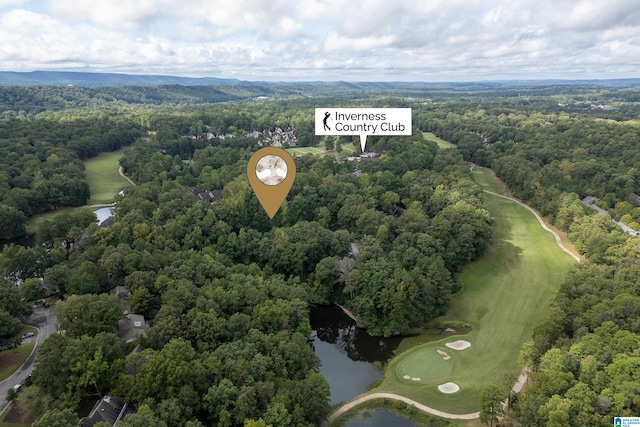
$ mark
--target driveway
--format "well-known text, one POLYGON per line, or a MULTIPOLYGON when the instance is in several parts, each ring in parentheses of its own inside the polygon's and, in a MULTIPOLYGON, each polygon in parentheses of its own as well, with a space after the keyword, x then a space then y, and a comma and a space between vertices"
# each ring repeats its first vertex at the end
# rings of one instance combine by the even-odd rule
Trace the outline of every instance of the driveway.
POLYGON ((33 352, 22 366, 10 377, 0 383, 0 413, 2 413, 8 404, 6 396, 10 388, 17 384, 20 384, 21 380, 28 376, 33 370, 39 347, 49 335, 57 332, 56 321, 55 315, 52 307, 45 308, 43 307, 34 308, 34 312, 25 322, 26 324, 37 327, 40 330, 36 337, 31 338, 25 339, 23 343, 33 342, 33 338, 37 341, 33 352))

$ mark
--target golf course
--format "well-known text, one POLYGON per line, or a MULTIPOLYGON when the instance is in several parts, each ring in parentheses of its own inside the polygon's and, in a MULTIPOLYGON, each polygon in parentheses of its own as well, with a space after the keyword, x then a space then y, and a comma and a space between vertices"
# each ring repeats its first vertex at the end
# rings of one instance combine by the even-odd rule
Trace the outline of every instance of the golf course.
POLYGON ((387 366, 383 382, 369 393, 391 393, 405 397, 434 409, 451 414, 470 414, 479 411, 479 398, 482 388, 489 384, 500 384, 506 374, 517 377, 522 368, 517 361, 522 344, 531 338, 532 330, 545 316, 550 303, 568 271, 577 261, 559 247, 551 233, 543 229, 533 213, 513 200, 499 195, 509 196, 488 168, 473 167, 472 172, 475 181, 485 189, 484 198, 486 207, 495 219, 493 242, 482 258, 467 266, 457 277, 463 289, 453 297, 447 314, 434 322, 443 325, 469 325, 472 331, 463 335, 450 335, 446 338, 415 346, 397 355, 387 366))
POLYGON ((119 175, 118 171, 119 167, 119 159, 123 157, 124 151, 130 147, 126 147, 117 151, 104 153, 101 154, 84 162, 86 172, 87 180, 90 186, 91 198, 88 203, 89 205, 107 203, 113 202, 114 196, 121 190, 131 185, 126 179, 119 175))
POLYGON ((354 143, 342 144, 342 151, 343 152, 339 153, 335 151, 328 151, 321 147, 303 147, 289 148, 285 150, 293 156, 303 156, 307 154, 312 154, 321 156, 330 155, 337 156, 338 154, 347 156, 353 154, 355 151, 354 143))
MULTIPOLYGON (((90 188, 90 199, 87 204, 90 206, 98 206, 112 203, 119 191, 132 185, 132 184, 119 174, 119 161, 123 156, 124 152, 130 147, 124 147, 117 151, 104 153, 84 161, 85 171, 90 188)), ((36 233, 38 225, 47 220, 51 220, 56 217, 77 208, 73 207, 65 207, 33 216, 27 222, 27 230, 29 234, 36 233)))
POLYGON ((437 147, 445 149, 450 148, 455 148, 455 145, 450 142, 444 140, 435 135, 434 133, 430 132, 424 132, 423 130, 422 134, 424 139, 430 141, 434 142, 439 146, 437 147))

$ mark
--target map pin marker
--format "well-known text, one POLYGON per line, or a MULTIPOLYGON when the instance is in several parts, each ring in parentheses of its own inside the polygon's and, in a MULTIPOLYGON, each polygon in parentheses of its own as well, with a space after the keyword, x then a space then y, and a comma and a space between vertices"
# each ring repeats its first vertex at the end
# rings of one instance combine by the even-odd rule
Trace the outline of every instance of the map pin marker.
POLYGON ((247 175, 251 186, 260 203, 270 218, 273 218, 286 197, 295 179, 296 172, 295 163, 291 155, 283 149, 272 147, 265 147, 256 152, 249 160, 247 167, 247 175))

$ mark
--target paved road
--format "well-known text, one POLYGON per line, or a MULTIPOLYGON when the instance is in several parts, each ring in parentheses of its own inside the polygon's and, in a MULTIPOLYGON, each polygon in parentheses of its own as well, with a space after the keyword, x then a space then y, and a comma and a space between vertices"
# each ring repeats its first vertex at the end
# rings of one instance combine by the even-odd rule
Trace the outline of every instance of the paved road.
MULTIPOLYGON (((26 320, 26 324, 37 327, 40 330, 36 337, 36 345, 32 353, 22 367, 10 377, 4 381, 0 383, 0 413, 2 413, 7 406, 6 396, 10 388, 19 383, 33 371, 34 363, 40 346, 49 335, 57 332, 56 319, 52 307, 47 308, 41 307, 34 309, 34 313, 26 320)), ((27 343, 28 339, 23 342, 27 343)))
POLYGON ((586 197, 581 201, 584 205, 610 218, 612 222, 616 223, 624 232, 632 236, 636 237, 640 237, 640 232, 630 227, 624 222, 614 220, 606 210, 601 208, 595 204, 599 199, 592 197, 586 197))

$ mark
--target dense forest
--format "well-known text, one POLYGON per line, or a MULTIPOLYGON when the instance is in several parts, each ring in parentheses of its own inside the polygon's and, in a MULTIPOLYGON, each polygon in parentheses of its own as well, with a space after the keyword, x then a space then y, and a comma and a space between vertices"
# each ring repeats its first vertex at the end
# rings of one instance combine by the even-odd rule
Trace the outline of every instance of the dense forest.
POLYGON ((82 206, 88 201, 90 194, 82 160, 96 155, 102 152, 113 151, 130 144, 140 136, 141 126, 127 119, 113 119, 105 114, 82 117, 74 117, 67 120, 56 120, 44 118, 28 120, 16 119, 0 120, 0 239, 9 239, 26 235, 25 224, 26 218, 41 212, 64 206, 82 206))
MULTIPOLYGON (((468 166, 457 150, 440 150, 416 129, 411 137, 371 138, 369 149, 384 153, 379 159, 363 160, 357 165, 342 158, 309 156, 296 158, 297 178, 279 213, 270 221, 253 194, 246 178, 246 161, 260 146, 260 141, 245 134, 254 130, 292 128, 300 145, 319 144, 312 130, 313 100, 288 100, 267 105, 254 103, 217 106, 147 109, 132 113, 130 122, 117 115, 109 120, 129 126, 131 138, 145 133, 123 157, 121 166, 139 184, 116 198, 115 221, 110 227, 96 227, 86 209, 58 216, 41 227, 37 240, 45 245, 28 248, 8 244, 0 255, 2 277, 21 283, 24 297, 36 299, 53 293, 65 298, 56 304, 57 321, 65 334, 49 338, 42 347, 31 387, 17 399, 40 403, 34 415, 46 420, 71 414, 106 393, 123 397, 138 410, 127 418, 125 425, 242 425, 252 420, 274 426, 319 425, 329 411, 327 381, 317 373, 318 360, 309 344, 308 303, 339 302, 358 313, 360 325, 375 335, 403 334, 445 312, 451 295, 459 289, 453 275, 467 263, 479 257, 490 244, 492 220, 482 205, 481 190, 471 179, 468 166), (135 354, 117 334, 117 323, 125 306, 108 292, 120 284, 132 292, 125 307, 149 320, 151 327, 137 342, 145 349, 135 354), (211 203, 194 198, 193 189, 222 190, 222 198, 211 203)), ((41 120, 51 125, 52 135, 66 125, 62 113, 21 120, 24 129, 41 120)), ((58 149, 81 167, 81 153, 74 152, 70 137, 58 149)), ((74 117, 75 135, 82 135, 84 119, 74 117)), ((51 153, 40 161, 40 171, 45 170, 51 153)), ((10 139, 5 144, 17 150, 18 143, 10 139)))
MULTIPOLYGON (((375 335, 405 334, 444 313, 458 286, 454 275, 489 247, 493 221, 483 207, 481 189, 472 181, 467 161, 493 168, 515 195, 531 204, 571 238, 588 260, 570 272, 547 318, 522 351, 523 363, 532 368, 531 385, 513 404, 508 419, 526 426, 610 425, 611 416, 639 414, 638 365, 640 297, 639 239, 622 233, 610 219, 584 206, 579 199, 593 195, 612 216, 632 226, 640 223, 635 194, 640 194, 638 92, 634 87, 540 85, 504 87, 498 84, 430 87, 408 84, 395 87, 337 84, 331 90, 342 95, 319 99, 294 96, 319 90, 313 85, 273 86, 284 99, 212 104, 214 91, 175 87, 82 89, 56 87, 0 88, 6 106, 0 124, 0 229, 4 238, 21 236, 27 216, 63 205, 84 205, 89 196, 82 159, 134 143, 120 163, 137 185, 116 198, 115 220, 110 227, 97 227, 88 209, 60 216, 39 229, 37 247, 7 245, 0 255, 0 275, 8 301, 57 295, 56 314, 64 335, 54 335, 43 344, 32 385, 17 397, 24 402, 39 402, 33 414, 43 426, 57 417, 75 419, 77 411, 104 394, 125 397, 136 409, 123 425, 221 425, 318 425, 329 412, 327 382, 317 373, 318 361, 309 344, 308 304, 338 302, 357 313, 360 325, 375 335), (291 129, 299 145, 317 145, 323 142, 313 134, 313 109, 318 105, 412 107, 414 135, 406 137, 369 137, 367 148, 383 155, 355 164, 342 155, 296 157, 297 177, 288 197, 272 221, 262 210, 246 179, 246 161, 263 143, 250 133, 291 129), (125 308, 145 316, 152 328, 131 345, 118 336, 117 322, 125 308), (457 145, 457 149, 440 150, 420 132, 431 132, 457 145), (194 198, 194 190, 222 190, 222 199, 211 202, 194 198), (132 292, 126 303, 107 293, 119 285, 132 292), (377 89, 384 94, 399 93, 405 97, 369 97, 377 89)), ((28 308, 11 304, 0 311, 12 328, 28 308)), ((0 331, 5 344, 16 332, 0 331)), ((250 99, 261 91, 253 87, 244 93, 250 99)))
POLYGON ((536 327, 532 340, 522 350, 522 364, 531 368, 531 384, 522 396, 512 396, 512 409, 506 421, 514 425, 535 426, 607 426, 615 416, 640 415, 639 387, 640 345, 640 269, 640 238, 625 233, 606 216, 587 208, 580 200, 587 196, 597 197, 599 205, 613 217, 640 231, 640 210, 637 196, 640 192, 640 127, 638 123, 638 91, 632 90, 611 94, 601 93, 588 96, 565 95, 540 98, 516 98, 472 103, 453 100, 446 104, 428 106, 417 113, 421 127, 457 144, 457 148, 466 160, 491 167, 515 195, 534 206, 560 229, 566 232, 576 247, 588 260, 569 273, 555 300, 547 320, 536 327))

